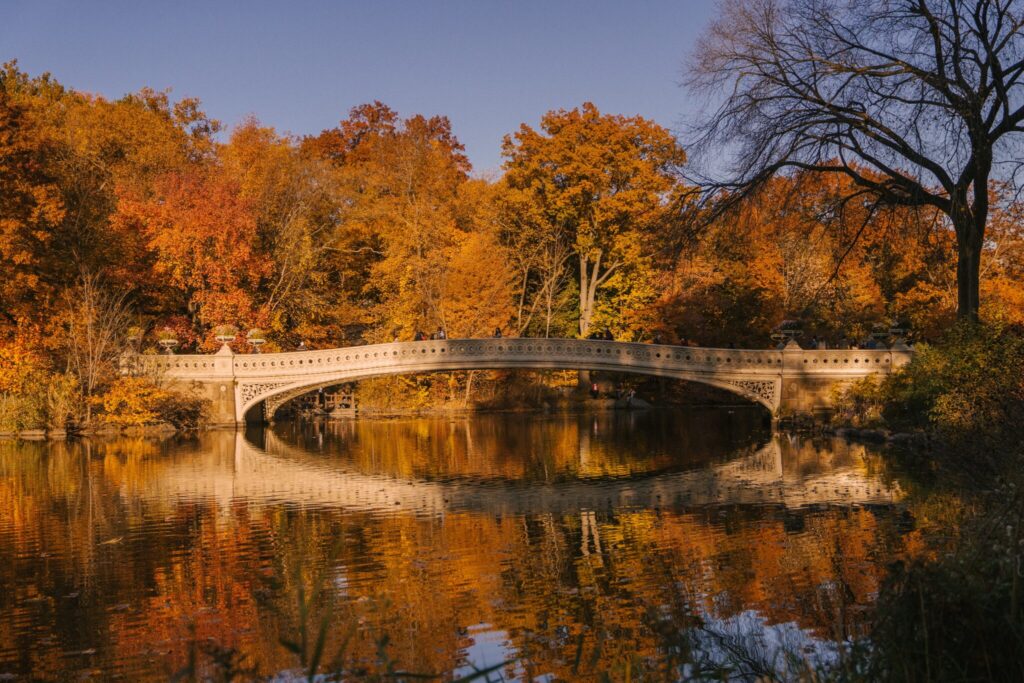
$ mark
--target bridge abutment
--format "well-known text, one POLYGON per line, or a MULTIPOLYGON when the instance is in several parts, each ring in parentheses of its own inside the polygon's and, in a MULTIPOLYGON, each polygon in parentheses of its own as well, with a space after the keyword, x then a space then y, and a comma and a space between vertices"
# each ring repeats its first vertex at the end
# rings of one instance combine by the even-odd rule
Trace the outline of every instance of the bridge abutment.
POLYGON ((229 346, 225 345, 214 355, 160 356, 158 362, 168 386, 207 400, 209 405, 208 421, 211 426, 234 426, 240 423, 237 416, 238 385, 235 375, 235 355, 229 346))
POLYGON ((858 349, 846 350, 804 350, 792 342, 783 351, 783 362, 781 394, 776 415, 809 415, 833 409, 836 392, 868 376, 888 374, 909 362, 913 355, 911 349, 899 343, 891 349, 877 350, 858 349))

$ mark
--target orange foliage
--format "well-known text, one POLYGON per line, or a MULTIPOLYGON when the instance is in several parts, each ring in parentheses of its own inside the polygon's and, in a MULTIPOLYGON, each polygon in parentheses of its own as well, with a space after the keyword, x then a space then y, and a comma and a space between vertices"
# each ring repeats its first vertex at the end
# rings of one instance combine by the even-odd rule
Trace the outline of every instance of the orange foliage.
POLYGON ((32 317, 52 290, 51 280, 55 255, 52 249, 54 226, 62 220, 64 212, 60 189, 44 168, 45 145, 28 121, 22 108, 13 101, 4 88, 0 87, 0 274, 0 326, 32 317))
POLYGON ((157 195, 147 200, 123 199, 119 208, 123 215, 136 219, 150 239, 149 245, 156 253, 156 267, 170 285, 186 293, 186 307, 196 322, 207 327, 225 322, 254 326, 262 323, 254 294, 260 279, 271 273, 269 258, 258 252, 254 243, 255 221, 248 202, 241 197, 236 182, 213 172, 202 175, 191 176, 171 175, 162 179, 156 184, 157 195))
MULTIPOLYGON (((854 189, 846 179, 801 174, 775 178, 734 212, 697 236, 678 222, 685 189, 675 171, 686 159, 679 140, 651 120, 599 112, 593 104, 546 113, 535 128, 525 124, 504 140, 505 176, 495 181, 470 177, 471 167, 447 117, 399 114, 381 102, 359 105, 335 127, 299 141, 247 119, 222 143, 213 138, 220 125, 204 115, 195 99, 173 102, 167 93, 145 89, 114 101, 65 88, 48 76, 30 78, 10 63, 0 76, 0 339, 33 319, 50 328, 40 343, 53 346, 61 315, 62 290, 85 274, 100 276, 112 291, 126 291, 148 333, 171 325, 184 351, 214 351, 210 330, 219 323, 267 330, 267 349, 292 349, 302 339, 314 348, 404 338, 446 326, 449 336, 490 335, 497 326, 511 334, 571 336, 608 331, 620 339, 693 341, 711 345, 765 346, 771 328, 785 318, 800 318, 807 335, 859 338, 875 324, 901 318, 917 337, 935 337, 956 315, 956 241, 947 223, 933 211, 876 208, 862 198, 841 202, 854 189)), ((1024 208, 997 186, 982 264, 983 316, 1024 322, 1024 208)), ((49 349, 51 364, 61 366, 60 349, 49 349)))

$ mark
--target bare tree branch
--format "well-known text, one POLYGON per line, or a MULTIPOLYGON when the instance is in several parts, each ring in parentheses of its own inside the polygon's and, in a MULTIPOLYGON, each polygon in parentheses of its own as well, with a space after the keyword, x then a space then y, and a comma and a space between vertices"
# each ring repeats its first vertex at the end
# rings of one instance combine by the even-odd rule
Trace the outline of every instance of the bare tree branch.
POLYGON ((1014 0, 726 0, 721 13, 700 42, 685 84, 715 106, 690 132, 696 141, 686 175, 702 185, 704 216, 712 220, 776 174, 797 171, 843 174, 882 204, 934 207, 946 215, 959 240, 958 297, 960 317, 977 318, 981 253, 989 212, 990 183, 1016 180, 1014 171, 1000 179, 998 169, 1019 157, 1020 133, 1024 128, 1024 1, 1014 0), (714 155, 716 165, 709 169, 705 161, 714 155))

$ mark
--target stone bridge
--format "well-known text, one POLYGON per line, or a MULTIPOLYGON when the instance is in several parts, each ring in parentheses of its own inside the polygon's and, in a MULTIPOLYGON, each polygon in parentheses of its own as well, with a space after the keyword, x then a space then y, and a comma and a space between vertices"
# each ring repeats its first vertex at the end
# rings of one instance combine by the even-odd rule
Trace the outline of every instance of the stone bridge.
POLYGON ((794 342, 780 350, 752 350, 685 347, 593 340, 523 338, 493 338, 388 343, 312 351, 235 355, 227 345, 214 355, 137 355, 125 359, 125 372, 155 373, 180 386, 190 387, 213 401, 213 422, 221 424, 241 424, 248 417, 272 417, 276 409, 291 399, 318 388, 380 376, 468 370, 523 369, 592 370, 653 376, 696 382, 724 389, 766 407, 774 416, 812 411, 829 407, 833 387, 873 374, 886 374, 909 361, 913 351, 900 344, 889 350, 803 350, 794 342), (261 405, 265 412, 251 410, 261 405))

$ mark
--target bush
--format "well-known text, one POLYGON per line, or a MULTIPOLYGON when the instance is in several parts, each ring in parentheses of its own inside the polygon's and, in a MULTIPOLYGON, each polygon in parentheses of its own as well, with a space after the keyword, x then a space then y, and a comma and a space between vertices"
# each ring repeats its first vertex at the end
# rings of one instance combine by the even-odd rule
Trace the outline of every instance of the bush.
POLYGON ((207 414, 207 402, 203 399, 159 387, 146 378, 122 377, 114 382, 106 392, 93 401, 102 410, 101 419, 104 423, 122 426, 142 426, 168 423, 179 429, 192 429, 201 425, 207 414))
POLYGON ((40 429, 65 429, 77 423, 81 416, 82 397, 77 378, 69 374, 57 374, 53 375, 40 371, 31 374, 19 390, 0 393, 0 432, 16 432, 40 429))
POLYGON ((1013 449, 1022 445, 1019 425, 1024 417, 1024 329, 1002 325, 963 325, 955 325, 937 345, 919 345, 911 363, 883 379, 866 378, 835 392, 833 396, 837 423, 864 426, 879 423, 896 430, 927 430, 936 432, 952 445, 959 447, 1013 449))
POLYGON ((0 397, 0 432, 17 432, 32 429, 42 429, 46 423, 44 407, 38 396, 8 393, 2 393, 0 397))
POLYGON ((957 325, 938 345, 921 347, 911 363, 884 383, 885 406, 882 414, 887 423, 896 428, 927 427, 940 432, 946 439, 958 444, 970 443, 987 446, 1007 446, 1006 438, 1019 438, 1019 424, 1024 415, 1024 330, 1009 326, 957 325))
POLYGON ((47 426, 52 429, 66 429, 75 425, 82 419, 82 394, 78 378, 70 374, 51 375, 46 387, 46 414, 47 426))
POLYGON ((833 421, 839 424, 857 427, 875 427, 882 424, 882 414, 885 404, 885 395, 882 382, 875 376, 868 376, 845 386, 839 385, 833 390, 832 401, 835 410, 833 421))

